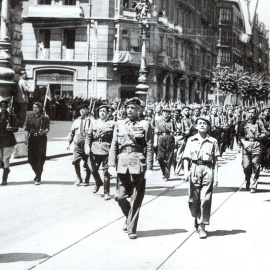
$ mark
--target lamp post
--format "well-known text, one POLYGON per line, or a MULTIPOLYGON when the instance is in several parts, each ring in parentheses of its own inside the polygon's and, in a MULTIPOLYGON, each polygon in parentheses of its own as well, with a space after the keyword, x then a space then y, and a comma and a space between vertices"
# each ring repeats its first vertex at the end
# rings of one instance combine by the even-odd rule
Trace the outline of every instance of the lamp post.
POLYGON ((140 27, 141 35, 141 60, 138 80, 139 84, 136 86, 137 92, 145 91, 146 93, 149 88, 149 86, 145 84, 147 80, 146 59, 146 36, 150 26, 149 22, 149 18, 151 17, 149 10, 149 4, 151 4, 151 0, 141 0, 140 2, 138 1, 134 1, 132 2, 132 6, 134 9, 136 13, 136 19, 138 20, 140 27))

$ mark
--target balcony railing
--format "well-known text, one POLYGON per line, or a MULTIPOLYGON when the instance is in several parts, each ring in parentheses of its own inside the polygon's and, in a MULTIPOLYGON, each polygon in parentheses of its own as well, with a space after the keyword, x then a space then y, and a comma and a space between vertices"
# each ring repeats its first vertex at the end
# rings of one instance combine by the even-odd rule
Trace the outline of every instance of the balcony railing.
POLYGON ((159 54, 157 58, 157 64, 161 66, 164 66, 171 67, 172 65, 171 57, 167 55, 163 54, 159 54))
MULTIPOLYGON (((113 61, 115 63, 125 63, 140 64, 141 60, 141 53, 139 52, 121 51, 115 51, 113 61)), ((153 64, 153 55, 150 53, 146 53, 146 61, 147 65, 152 64, 153 64)))
POLYGON ((65 60, 74 60, 75 54, 75 50, 73 49, 67 49, 63 48, 62 51, 62 59, 65 60))
POLYGON ((84 16, 83 11, 79 5, 55 5, 39 5, 38 3, 35 5, 30 5, 27 17, 32 17, 37 18, 35 17, 52 18, 80 18, 84 16))
POLYGON ((183 60, 179 59, 173 59, 172 61, 172 65, 175 70, 184 72, 186 69, 185 65, 183 60))

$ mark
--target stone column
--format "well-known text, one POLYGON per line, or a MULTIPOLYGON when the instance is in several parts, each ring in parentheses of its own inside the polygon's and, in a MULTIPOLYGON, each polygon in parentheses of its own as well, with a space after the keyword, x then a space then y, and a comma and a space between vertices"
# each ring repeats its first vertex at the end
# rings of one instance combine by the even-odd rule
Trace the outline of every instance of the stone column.
POLYGON ((7 40, 8 38, 8 26, 7 28, 8 20, 8 0, 2 0, 1 15, 1 28, 0 39, 3 40, 7 40))

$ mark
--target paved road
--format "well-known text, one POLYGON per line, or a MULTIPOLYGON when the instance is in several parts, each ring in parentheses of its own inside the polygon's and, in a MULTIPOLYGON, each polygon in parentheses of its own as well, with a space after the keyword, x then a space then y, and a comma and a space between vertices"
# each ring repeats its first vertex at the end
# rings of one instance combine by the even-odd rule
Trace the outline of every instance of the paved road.
MULTIPOLYGON (((131 241, 122 230, 124 218, 115 200, 104 201, 101 189, 98 194, 93 194, 93 179, 91 187, 75 187, 73 183, 75 179, 70 156, 46 161, 42 186, 34 186, 32 180, 34 176, 28 164, 13 167, 10 176, 10 185, 0 188, 0 234, 1 238, 0 249, 0 269, 99 269, 203 269, 242 269, 245 263, 244 269, 268 269, 268 243, 265 239, 270 239, 269 225, 270 180, 269 175, 262 174, 258 193, 253 195, 243 189, 244 184, 240 155, 236 151, 226 153, 219 172, 219 185, 213 197, 212 222, 208 229, 209 237, 205 240, 200 240, 194 230, 187 203, 187 184, 177 178, 165 183, 161 178, 161 174, 158 168, 147 182, 147 187, 138 227, 138 240, 131 241)), ((115 180, 112 180, 112 193, 115 189, 115 180)))

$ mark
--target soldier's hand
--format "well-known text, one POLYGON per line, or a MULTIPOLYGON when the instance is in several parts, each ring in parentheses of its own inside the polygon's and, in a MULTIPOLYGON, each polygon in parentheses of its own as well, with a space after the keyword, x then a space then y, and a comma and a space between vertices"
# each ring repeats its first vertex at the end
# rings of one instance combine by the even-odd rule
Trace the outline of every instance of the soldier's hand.
POLYGON ((184 173, 184 181, 188 182, 190 179, 190 175, 192 174, 188 171, 184 173))
POLYGON ((153 173, 153 171, 151 170, 146 170, 145 177, 146 178, 152 177, 151 176, 153 173))
POLYGON ((116 168, 112 166, 109 166, 108 171, 108 172, 112 177, 116 177, 117 175, 116 168))

